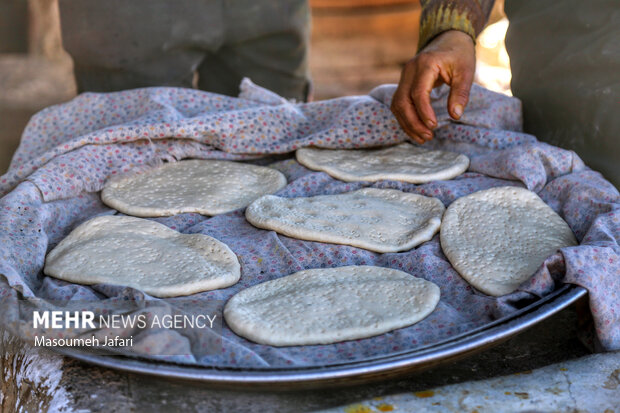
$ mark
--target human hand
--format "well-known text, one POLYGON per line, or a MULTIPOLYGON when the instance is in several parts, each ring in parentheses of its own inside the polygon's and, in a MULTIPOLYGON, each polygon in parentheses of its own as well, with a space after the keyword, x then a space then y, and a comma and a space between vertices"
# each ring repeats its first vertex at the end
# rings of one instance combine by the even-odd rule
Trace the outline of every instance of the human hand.
POLYGON ((475 70, 475 49, 473 40, 468 34, 455 30, 449 30, 439 35, 406 64, 402 71, 400 81, 392 100, 391 109, 404 131, 416 142, 421 144, 433 138, 432 130, 437 126, 436 117, 430 102, 430 94, 433 88, 445 84, 450 85, 450 92, 448 100, 448 112, 453 119, 458 120, 467 104, 475 70))

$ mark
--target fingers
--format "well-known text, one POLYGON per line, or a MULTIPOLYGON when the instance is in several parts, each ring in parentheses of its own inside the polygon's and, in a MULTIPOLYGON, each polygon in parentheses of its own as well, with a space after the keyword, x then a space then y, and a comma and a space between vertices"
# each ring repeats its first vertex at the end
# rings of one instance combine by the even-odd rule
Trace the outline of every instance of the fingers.
MULTIPOLYGON (((402 129, 417 143, 421 144, 433 138, 432 129, 436 123, 435 116, 430 105, 430 96, 425 97, 416 95, 416 99, 421 102, 427 102, 429 107, 426 110, 423 116, 414 101, 413 85, 417 83, 416 74, 417 70, 411 61, 405 67, 401 75, 401 80, 392 100, 391 109, 398 121, 402 129), (426 118, 426 122, 422 120, 426 118), (430 114, 427 110, 430 109, 430 114)), ((423 93, 423 87, 420 87, 420 93, 423 93)), ((429 89, 429 95, 432 88, 432 84, 429 89)))
POLYGON ((431 105, 430 96, 432 90, 439 77, 439 72, 432 66, 427 65, 422 57, 420 59, 420 65, 426 69, 422 70, 417 70, 414 78, 413 87, 411 91, 411 99, 419 117, 424 123, 428 129, 434 129, 437 125, 436 117, 431 105))
POLYGON ((392 106, 391 108, 397 119, 402 129, 417 143, 422 144, 428 140, 432 139, 432 131, 425 126, 419 119, 417 114, 410 99, 405 98, 401 100, 397 99, 393 99, 392 106))
POLYGON ((474 76, 474 68, 467 68, 465 69, 453 74, 451 82, 451 86, 448 101, 448 110, 451 117, 456 120, 460 119, 467 104, 474 76))

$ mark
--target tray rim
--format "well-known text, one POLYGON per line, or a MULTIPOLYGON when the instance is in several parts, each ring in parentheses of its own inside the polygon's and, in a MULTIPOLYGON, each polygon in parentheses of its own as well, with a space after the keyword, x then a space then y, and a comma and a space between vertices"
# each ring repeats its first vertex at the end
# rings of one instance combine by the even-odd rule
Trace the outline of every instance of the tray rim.
POLYGON ((509 316, 445 341, 419 349, 347 363, 318 366, 287 368, 246 369, 232 368, 214 368, 158 362, 153 360, 134 358, 124 356, 94 354, 82 349, 60 347, 50 349, 57 353, 87 363, 128 373, 140 374, 175 380, 198 382, 219 387, 247 390, 251 389, 290 390, 319 388, 328 386, 360 384, 378 380, 383 380, 423 370, 473 354, 498 344, 524 331, 569 306, 587 294, 587 290, 581 286, 570 284, 564 284, 560 288, 509 316))

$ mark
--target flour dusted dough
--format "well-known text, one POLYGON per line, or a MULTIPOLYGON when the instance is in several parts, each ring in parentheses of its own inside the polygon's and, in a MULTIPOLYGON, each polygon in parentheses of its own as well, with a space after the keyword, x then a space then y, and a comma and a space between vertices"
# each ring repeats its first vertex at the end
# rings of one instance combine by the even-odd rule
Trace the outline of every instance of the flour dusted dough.
POLYGON ((236 256, 226 245, 211 237, 200 234, 185 235, 153 221, 133 217, 115 216, 105 216, 92 219, 78 226, 47 255, 44 273, 63 280, 87 285, 103 283, 128 286, 139 289, 153 296, 166 297, 186 295, 226 287, 236 283, 240 277, 240 266, 236 256))
POLYGON ((235 333, 258 343, 276 346, 327 344, 348 340, 370 337, 414 324, 428 316, 435 309, 440 297, 439 287, 431 282, 410 275, 399 270, 368 266, 347 266, 338 268, 305 270, 285 277, 259 284, 244 290, 232 297, 225 306, 224 315, 227 324, 235 333))
POLYGON ((296 238, 313 241, 350 245, 378 252, 394 252, 408 250, 432 238, 439 229, 442 215, 445 209, 441 201, 437 199, 390 189, 367 188, 343 194, 296 198, 291 199, 268 195, 253 202, 246 210, 246 219, 252 224, 260 228, 269 229, 296 238))
POLYGON ((464 155, 451 152, 425 149, 406 143, 395 146, 377 149, 365 149, 339 150, 312 148, 303 148, 296 151, 296 158, 303 165, 311 169, 325 172, 335 178, 345 181, 363 181, 394 180, 415 183, 423 183, 438 180, 446 180, 451 179, 465 172, 469 165, 469 159, 464 155))
POLYGON ((102 201, 111 207, 126 214, 143 217, 169 216, 181 213, 194 212, 206 215, 216 215, 245 207, 260 196, 275 192, 286 185, 286 179, 282 173, 271 168, 236 162, 216 160, 187 160, 162 165, 139 174, 134 174, 110 180, 106 184, 101 195, 102 201))
POLYGON ((511 293, 522 283, 533 275, 545 259, 561 248, 578 244, 567 223, 534 193, 525 189, 514 187, 500 187, 477 192, 454 201, 447 209, 442 222, 440 237, 442 249, 453 266, 472 286, 489 295, 499 296, 511 293))

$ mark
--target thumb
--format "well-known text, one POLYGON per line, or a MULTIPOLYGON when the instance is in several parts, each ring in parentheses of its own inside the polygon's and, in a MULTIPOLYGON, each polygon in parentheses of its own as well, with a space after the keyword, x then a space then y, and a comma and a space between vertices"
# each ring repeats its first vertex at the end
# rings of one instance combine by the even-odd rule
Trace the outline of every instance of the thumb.
POLYGON ((450 92, 448 100, 448 108, 451 118, 458 120, 462 116, 464 109, 468 103, 470 91, 472 86, 474 74, 474 69, 470 70, 464 70, 457 73, 452 77, 450 92))

